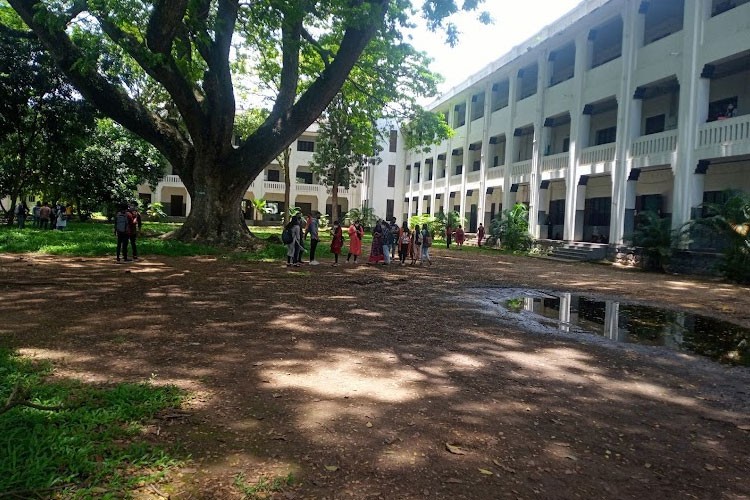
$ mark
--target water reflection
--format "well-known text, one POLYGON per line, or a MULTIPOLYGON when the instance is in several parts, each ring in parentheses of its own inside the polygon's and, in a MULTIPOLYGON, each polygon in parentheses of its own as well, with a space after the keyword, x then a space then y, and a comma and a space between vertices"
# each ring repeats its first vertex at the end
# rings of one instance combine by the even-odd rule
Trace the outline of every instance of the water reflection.
POLYGON ((750 366, 750 330, 731 323, 703 316, 659 308, 621 303, 608 300, 598 300, 582 295, 567 293, 547 293, 533 292, 533 296, 515 297, 500 303, 508 310, 514 312, 527 311, 554 320, 560 330, 567 332, 595 333, 613 341, 666 347, 691 352, 729 363, 750 366))

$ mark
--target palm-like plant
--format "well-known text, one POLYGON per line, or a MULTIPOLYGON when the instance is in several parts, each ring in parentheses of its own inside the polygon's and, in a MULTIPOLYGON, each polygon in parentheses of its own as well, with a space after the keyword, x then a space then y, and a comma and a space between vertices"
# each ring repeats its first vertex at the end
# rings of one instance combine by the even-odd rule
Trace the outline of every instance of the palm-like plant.
POLYGON ((364 226, 369 228, 374 226, 378 219, 379 218, 375 215, 374 208, 364 206, 360 208, 352 208, 345 214, 344 219, 348 219, 352 222, 359 220, 364 226))
POLYGON ((435 216, 434 225, 434 231, 438 234, 445 236, 445 229, 449 226, 455 229, 460 225, 464 226, 464 218, 456 211, 446 213, 440 212, 435 216))
POLYGON ((647 268, 654 270, 664 271, 669 262, 674 251, 677 235, 671 226, 671 220, 667 218, 662 218, 656 212, 650 211, 645 211, 638 214, 637 218, 637 228, 627 239, 632 241, 633 245, 643 248, 644 254, 647 258, 647 268))
POLYGON ((488 245, 494 245, 501 242, 503 248, 514 252, 519 251, 528 251, 533 243, 533 239, 529 232, 528 209, 523 203, 516 203, 511 209, 503 211, 500 217, 493 219, 490 225, 490 236, 488 239, 488 245))
POLYGON ((727 278, 742 283, 750 283, 750 195, 737 191, 727 192, 726 202, 718 204, 704 204, 707 217, 694 222, 700 226, 707 227, 716 236, 728 242, 725 252, 725 258, 721 268, 727 278))

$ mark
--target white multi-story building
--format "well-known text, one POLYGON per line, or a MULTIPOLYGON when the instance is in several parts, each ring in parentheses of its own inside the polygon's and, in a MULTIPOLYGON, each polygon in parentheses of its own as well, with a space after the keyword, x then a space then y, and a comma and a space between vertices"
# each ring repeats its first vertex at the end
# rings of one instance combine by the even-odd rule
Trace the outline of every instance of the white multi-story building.
POLYGON ((750 1, 744 0, 587 0, 538 34, 495 61, 434 102, 430 108, 445 115, 456 135, 425 153, 403 152, 369 170, 364 196, 380 216, 392 214, 402 219, 415 214, 457 211, 466 217, 468 230, 474 231, 480 221, 486 224, 503 209, 521 201, 529 206, 531 231, 536 237, 574 241, 598 239, 615 243, 633 229, 636 211, 650 209, 670 218, 675 227, 697 215, 698 207, 705 201, 718 201, 727 188, 750 191, 750 1))

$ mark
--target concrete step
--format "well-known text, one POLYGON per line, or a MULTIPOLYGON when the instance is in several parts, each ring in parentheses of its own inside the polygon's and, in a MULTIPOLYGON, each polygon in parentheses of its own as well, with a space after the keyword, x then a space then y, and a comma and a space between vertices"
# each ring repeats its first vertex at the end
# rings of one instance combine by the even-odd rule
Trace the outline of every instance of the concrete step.
POLYGON ((601 260, 605 258, 607 245, 603 244, 588 243, 582 242, 567 243, 562 246, 554 248, 551 255, 553 257, 568 260, 586 261, 597 260, 601 260))

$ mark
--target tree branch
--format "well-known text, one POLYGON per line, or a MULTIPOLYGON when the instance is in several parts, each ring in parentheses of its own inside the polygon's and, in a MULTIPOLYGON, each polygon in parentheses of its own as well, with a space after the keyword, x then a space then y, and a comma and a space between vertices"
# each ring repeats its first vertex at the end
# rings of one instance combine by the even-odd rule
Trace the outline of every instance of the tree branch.
POLYGON ((320 56, 323 62, 325 67, 328 67, 330 63, 330 59, 335 55, 331 51, 326 49, 309 33, 307 29, 303 28, 301 34, 302 38, 308 42, 315 50, 320 56))
POLYGON ((295 99, 299 80, 299 62, 300 40, 302 34, 303 20, 301 13, 295 10, 286 14, 283 19, 282 24, 282 66, 281 71, 280 86, 276 101, 272 110, 271 117, 280 115, 293 104, 295 99))
POLYGON ((200 135, 201 128, 207 117, 202 111, 195 93, 195 87, 185 79, 176 64, 170 53, 155 56, 149 53, 145 47, 131 35, 126 33, 110 20, 106 13, 94 14, 103 30, 112 40, 126 51, 150 76, 163 85, 174 101, 194 142, 200 135))
POLYGON ((33 31, 54 59, 61 70, 84 96, 105 114, 139 135, 154 145, 174 164, 182 164, 192 154, 189 145, 185 143, 178 130, 158 117, 132 98, 120 87, 111 83, 97 72, 96 68, 80 63, 86 59, 78 46, 74 44, 65 31, 65 25, 49 26, 43 19, 55 16, 47 10, 39 0, 8 0, 11 5, 33 31))
POLYGON ((157 0, 154 4, 154 8, 149 20, 146 36, 147 45, 153 52, 161 54, 169 54, 174 39, 178 31, 182 25, 182 18, 184 17, 187 7, 187 0, 157 0))

